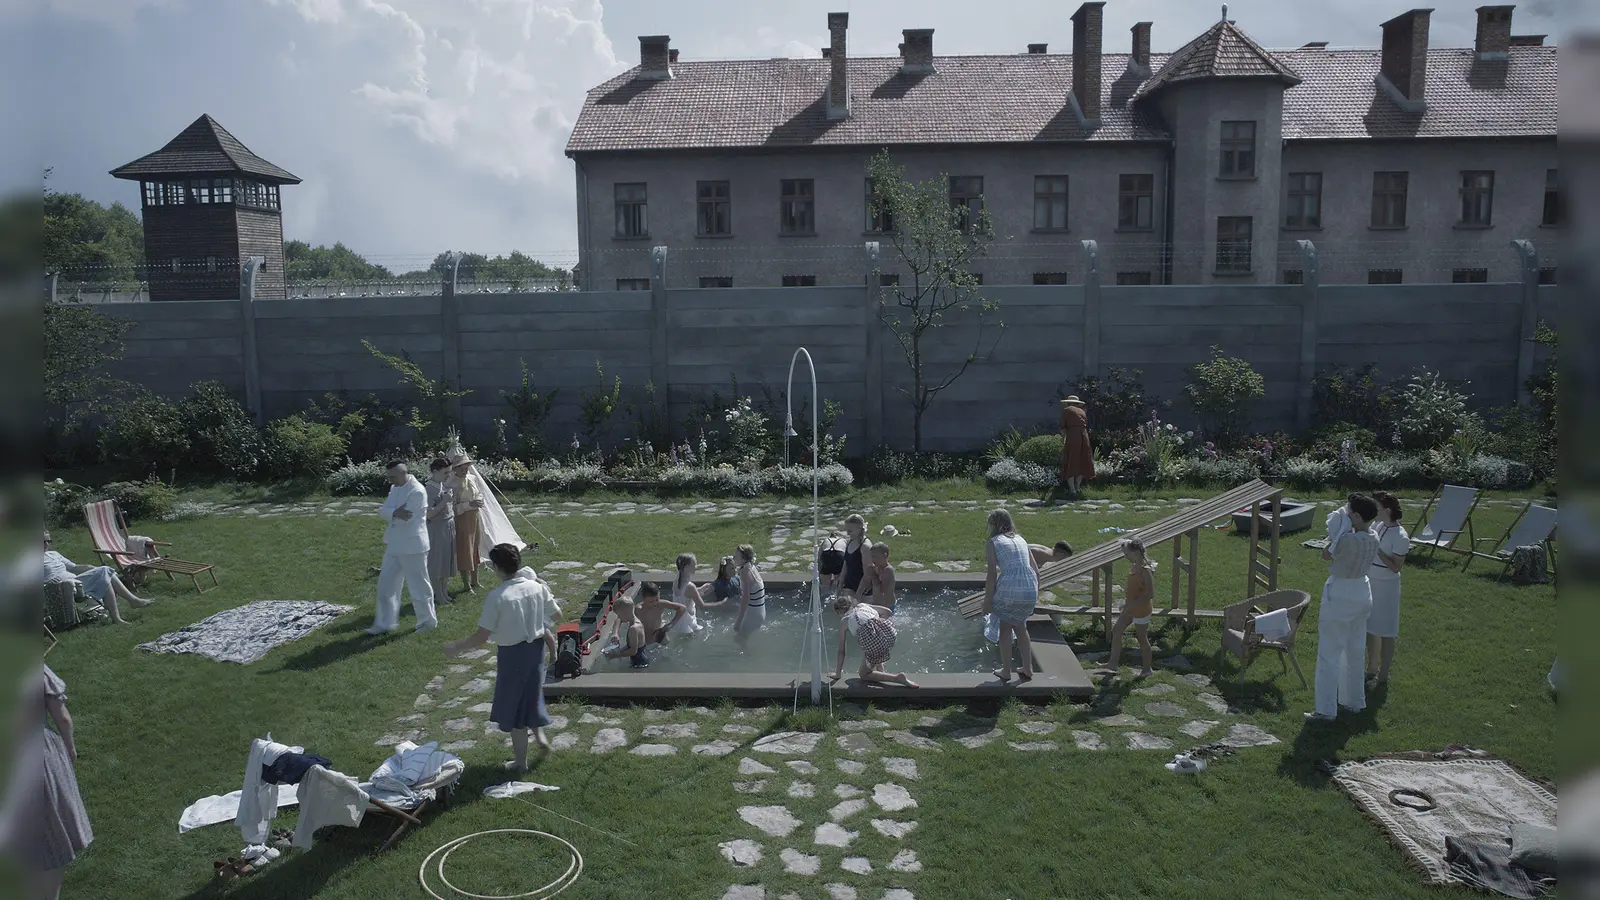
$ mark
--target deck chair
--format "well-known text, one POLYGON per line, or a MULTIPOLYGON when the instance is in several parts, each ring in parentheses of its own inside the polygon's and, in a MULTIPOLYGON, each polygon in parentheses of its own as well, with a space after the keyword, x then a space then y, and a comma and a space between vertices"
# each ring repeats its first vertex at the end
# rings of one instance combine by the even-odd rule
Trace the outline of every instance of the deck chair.
POLYGON ((1473 539, 1463 570, 1469 567, 1475 557, 1502 562, 1502 570, 1497 580, 1503 580, 1512 565, 1512 555, 1518 547, 1536 545, 1544 545, 1554 570, 1554 551, 1551 542, 1557 523, 1557 509, 1538 505, 1530 501, 1518 515, 1500 538, 1473 539), (1488 552, 1479 551, 1478 544, 1494 543, 1488 552))
POLYGON ((1440 549, 1459 554, 1467 554, 1472 551, 1455 547, 1457 539, 1464 533, 1469 534, 1469 546, 1471 542, 1471 516, 1480 498, 1478 489, 1446 484, 1438 489, 1423 510, 1416 533, 1409 538, 1413 548, 1421 545, 1429 547, 1430 558, 1440 549))
POLYGON ((1291 663, 1304 688, 1308 684, 1293 653, 1298 630, 1312 599, 1307 592, 1295 590, 1279 590, 1251 598, 1225 607, 1221 640, 1216 663, 1220 671, 1225 653, 1232 653, 1240 658, 1240 666, 1235 678, 1240 679, 1257 654, 1264 649, 1278 652, 1286 673, 1291 663), (1255 615, 1283 609, 1288 611, 1289 632, 1285 637, 1270 641, 1255 631, 1255 615))
POLYGON ((170 581, 176 574, 190 576, 198 593, 204 593, 198 575, 209 574, 214 587, 218 584, 213 565, 181 560, 161 555, 157 548, 171 544, 150 540, 152 556, 130 548, 126 520, 115 500, 100 500, 84 505, 85 518, 89 525, 96 553, 126 579, 138 581, 147 573, 153 571, 166 573, 170 581))
POLYGON ((394 828, 379 848, 380 853, 389 848, 411 827, 421 825, 423 814, 445 804, 453 794, 464 772, 464 764, 458 759, 447 764, 431 777, 412 786, 406 794, 389 790, 383 786, 365 782, 359 786, 369 795, 369 814, 376 814, 395 820, 394 828))

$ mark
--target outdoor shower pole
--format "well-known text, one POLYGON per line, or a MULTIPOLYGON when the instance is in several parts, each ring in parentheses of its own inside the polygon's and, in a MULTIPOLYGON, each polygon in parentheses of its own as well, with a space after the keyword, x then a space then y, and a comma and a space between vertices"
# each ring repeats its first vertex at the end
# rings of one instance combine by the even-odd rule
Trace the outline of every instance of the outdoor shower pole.
POLYGON ((814 705, 820 704, 823 648, 821 617, 820 574, 818 570, 818 549, 816 543, 820 537, 818 448, 819 444, 817 383, 814 364, 808 351, 803 347, 797 349, 791 359, 786 396, 786 435, 785 446, 787 451, 787 438, 794 435, 792 412, 793 380, 795 365, 803 355, 810 371, 812 394, 812 441, 811 446, 813 473, 813 552, 811 563, 811 630, 816 642, 812 671, 811 698, 814 705))

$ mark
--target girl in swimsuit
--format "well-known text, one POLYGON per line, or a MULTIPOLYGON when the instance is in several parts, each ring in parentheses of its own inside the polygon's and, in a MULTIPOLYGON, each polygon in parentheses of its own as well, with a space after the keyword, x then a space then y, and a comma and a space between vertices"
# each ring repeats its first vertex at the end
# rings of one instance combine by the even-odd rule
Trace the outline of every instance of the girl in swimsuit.
POLYGON ((743 637, 761 628, 766 618, 766 594, 763 580, 756 567, 753 546, 746 544, 737 546, 734 557, 739 566, 738 573, 740 597, 740 604, 735 626, 736 633, 743 637))
POLYGON ((718 606, 736 598, 739 594, 739 581, 736 565, 733 556, 724 556, 721 560, 715 580, 700 587, 701 598, 700 605, 704 607, 718 606), (708 594, 715 597, 715 600, 706 599, 708 594))
POLYGON ((852 514, 845 521, 847 536, 844 549, 844 568, 838 582, 840 591, 854 593, 860 590, 865 572, 863 554, 866 543, 866 523, 863 517, 857 514, 852 514))
POLYGON ((705 627, 697 618, 697 613, 702 603, 700 590, 693 582, 697 566, 697 559, 693 553, 682 553, 676 559, 677 576, 674 587, 674 599, 685 607, 671 623, 670 633, 694 634, 705 627))

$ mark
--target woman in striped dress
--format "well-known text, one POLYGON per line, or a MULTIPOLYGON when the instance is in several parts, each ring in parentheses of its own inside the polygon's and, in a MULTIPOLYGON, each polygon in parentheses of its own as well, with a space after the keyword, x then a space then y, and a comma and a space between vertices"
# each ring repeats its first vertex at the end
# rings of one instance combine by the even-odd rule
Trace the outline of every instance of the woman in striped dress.
POLYGON ((37 881, 33 896, 58 899, 66 866, 94 840, 73 767, 77 754, 64 683, 46 664, 24 700, 28 722, 40 722, 42 733, 20 747, 20 758, 12 761, 17 774, 0 815, 0 849, 8 853, 37 881))
POLYGON ((862 682, 897 683, 910 688, 921 687, 904 673, 891 673, 884 671, 897 637, 896 629, 890 620, 893 610, 856 600, 852 594, 842 594, 835 600, 834 608, 841 618, 839 645, 835 672, 831 679, 836 682, 841 678, 846 657, 847 634, 854 633, 863 651, 863 661, 858 674, 862 682))
POLYGON ((1032 615, 1038 600, 1039 588, 1038 570, 1026 540, 1016 532, 1012 518, 1005 509, 996 509, 988 516, 989 538, 986 548, 987 574, 983 612, 992 614, 999 624, 999 644, 1001 667, 993 672, 1003 683, 1010 681, 1012 640, 1014 635, 1019 656, 1017 671, 1020 682, 1033 678, 1031 644, 1026 628, 1027 619, 1032 615))

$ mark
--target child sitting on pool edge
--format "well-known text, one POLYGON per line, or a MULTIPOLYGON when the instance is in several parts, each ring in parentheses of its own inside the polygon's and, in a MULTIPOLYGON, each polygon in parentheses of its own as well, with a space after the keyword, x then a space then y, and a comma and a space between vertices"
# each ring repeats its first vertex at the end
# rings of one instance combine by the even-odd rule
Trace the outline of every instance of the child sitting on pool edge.
POLYGON ((898 634, 889 619, 893 612, 889 608, 861 602, 847 592, 840 594, 834 603, 834 608, 841 616, 839 646, 835 670, 831 679, 836 682, 841 679, 846 656, 847 635, 854 632, 863 652, 863 661, 857 675, 863 683, 897 683, 910 688, 920 688, 919 684, 910 680, 905 673, 891 673, 884 671, 898 634))
MULTIPOLYGON (((638 620, 635 610, 635 604, 633 598, 623 597, 615 601, 614 610, 617 616, 609 643, 601 651, 604 658, 611 659, 627 656, 633 668, 646 668, 649 664, 645 653, 646 639, 644 627, 638 620), (624 640, 619 631, 627 633, 624 640)), ((642 595, 646 589, 653 589, 654 585, 647 583, 639 588, 642 595)))

